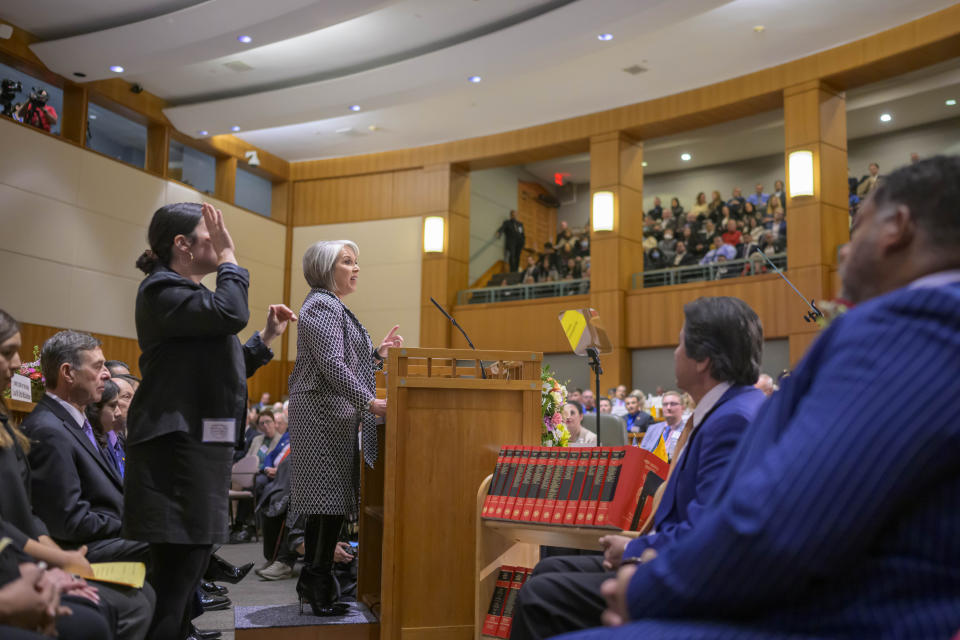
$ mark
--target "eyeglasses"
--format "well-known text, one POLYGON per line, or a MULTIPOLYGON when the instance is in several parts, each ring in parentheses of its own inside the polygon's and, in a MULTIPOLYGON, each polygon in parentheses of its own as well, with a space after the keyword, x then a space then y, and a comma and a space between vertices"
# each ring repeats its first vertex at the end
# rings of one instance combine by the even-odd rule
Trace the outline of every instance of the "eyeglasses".
POLYGON ((671 406, 681 406, 681 402, 664 402, 663 401, 662 406, 666 407, 671 406))

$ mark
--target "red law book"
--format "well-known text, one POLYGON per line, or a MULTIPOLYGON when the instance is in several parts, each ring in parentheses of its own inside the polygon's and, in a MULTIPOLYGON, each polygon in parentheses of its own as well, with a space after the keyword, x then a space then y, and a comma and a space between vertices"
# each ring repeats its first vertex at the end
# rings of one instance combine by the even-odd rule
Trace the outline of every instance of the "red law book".
POLYGON ((497 497, 498 486, 501 482, 505 467, 506 453, 506 448, 501 448, 497 460, 494 472, 488 489, 488 493, 484 500, 481 515, 483 517, 488 517, 495 512, 495 504, 497 497))
POLYGON ((530 450, 530 457, 527 462, 510 518, 512 520, 517 521, 521 520, 522 513, 527 501, 527 497, 533 477, 540 460, 540 451, 541 447, 528 447, 530 450))
POLYGON ((586 515, 595 476, 597 471, 600 455, 600 447, 591 447, 589 450, 589 465, 588 467, 575 517, 575 526, 582 526, 586 525, 586 515))
POLYGON ((500 566, 493 594, 482 629, 482 635, 490 637, 498 637, 497 633, 505 601, 512 582, 512 577, 516 567, 508 566, 500 566))
POLYGON ((618 488, 623 461, 628 447, 612 447, 611 455, 602 491, 600 497, 594 524, 600 527, 614 527, 620 529, 609 520, 609 512, 611 504, 618 488))
POLYGON ((548 524, 552 522, 554 511, 559 503, 559 495, 568 460, 569 448, 554 447, 552 454, 556 456, 554 471, 551 477, 546 497, 541 512, 539 521, 548 524))
POLYGON ((532 453, 532 447, 528 446, 521 446, 519 449, 519 458, 515 472, 509 488, 503 508, 502 519, 511 520, 514 508, 520 489, 521 484, 532 453))
POLYGON ((539 491, 536 498, 531 516, 530 521, 535 522, 539 522, 543 521, 543 512, 546 506, 547 497, 549 493, 553 477, 556 472, 560 448, 558 447, 547 447, 545 454, 546 458, 544 472, 539 487, 539 491))
POLYGON ((546 447, 536 447, 532 459, 534 464, 533 469, 527 489, 519 509, 520 513, 515 519, 522 521, 530 521, 534 510, 534 506, 538 497, 540 489, 547 463, 548 452, 546 447))
POLYGON ((579 480, 579 485, 582 489, 583 476, 587 469, 581 465, 581 457, 588 452, 581 448, 571 448, 569 452, 568 459, 558 497, 558 501, 552 519, 552 524, 569 525, 574 524, 576 513, 576 505, 579 498, 579 491, 575 494, 573 488, 577 481, 578 472, 582 474, 579 480), (574 508, 569 520, 566 515, 571 512, 571 502, 574 508))
POLYGON ((505 463, 505 468, 500 480, 494 505, 494 510, 491 517, 501 519, 505 518, 503 512, 506 499, 516 473, 520 458, 520 447, 514 446, 507 449, 505 463))
POLYGON ((581 448, 580 456, 572 483, 570 493, 563 520, 563 524, 569 526, 575 526, 577 523, 577 515, 590 464, 591 448, 581 448))
POLYGON ((509 639, 512 626, 513 616, 517 597, 519 592, 532 570, 520 567, 516 567, 514 571, 509 590, 507 594, 497 632, 497 637, 505 639, 509 639))
POLYGON ((611 454, 611 447, 601 447, 596 473, 594 477, 594 482, 590 492, 586 515, 583 523, 586 527, 595 525, 595 518, 597 513, 599 500, 604 486, 611 454))
POLYGON ((651 452, 635 447, 628 447, 621 468, 619 484, 608 512, 608 522, 625 530, 638 530, 649 515, 652 508, 652 500, 657 489, 666 479, 670 465, 651 452))

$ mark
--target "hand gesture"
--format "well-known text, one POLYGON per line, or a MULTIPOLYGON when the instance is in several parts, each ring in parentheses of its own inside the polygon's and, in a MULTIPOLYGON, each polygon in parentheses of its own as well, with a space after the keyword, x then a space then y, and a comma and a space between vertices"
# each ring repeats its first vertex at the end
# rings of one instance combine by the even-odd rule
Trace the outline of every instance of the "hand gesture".
POLYGON ((604 569, 611 571, 617 569, 620 565, 626 545, 633 539, 625 536, 615 535, 607 535, 600 538, 599 541, 604 550, 604 556, 603 565, 604 569))
POLYGON ((22 564, 20 568, 21 577, 6 584, 0 590, 0 611, 5 613, 4 622, 31 631, 48 629, 59 612, 59 595, 54 584, 44 581, 44 570, 35 564, 22 564))
POLYGON ((371 404, 369 410, 372 413, 377 416, 384 417, 386 416, 386 412, 387 406, 386 400, 382 399, 375 399, 371 404))
POLYGON ((403 344, 403 337, 397 334, 400 325, 395 325, 383 340, 377 350, 378 354, 383 358, 387 357, 388 350, 393 347, 400 348, 403 344))
POLYGON ((625 624, 629 619, 629 614, 626 595, 630 580, 637 569, 636 565, 629 564, 622 567, 614 578, 604 581, 601 587, 601 592, 607 602, 607 607, 601 617, 605 626, 619 626, 625 624))
POLYGON ((297 318, 296 314, 286 306, 282 304, 269 305, 267 318, 265 327, 261 332, 261 338, 267 346, 278 337, 283 334, 290 322, 296 322, 297 318))
POLYGON ((208 203, 202 203, 202 215, 214 250, 217 254, 219 263, 223 263, 227 262, 236 264, 236 259, 234 254, 235 248, 232 238, 226 228, 223 218, 222 212, 208 203))

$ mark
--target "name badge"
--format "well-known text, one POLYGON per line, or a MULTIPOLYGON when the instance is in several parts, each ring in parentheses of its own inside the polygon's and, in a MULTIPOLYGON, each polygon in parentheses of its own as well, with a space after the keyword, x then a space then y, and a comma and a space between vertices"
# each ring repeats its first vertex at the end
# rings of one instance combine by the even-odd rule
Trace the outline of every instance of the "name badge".
POLYGON ((234 443, 236 436, 236 419, 203 419, 203 443, 234 443))

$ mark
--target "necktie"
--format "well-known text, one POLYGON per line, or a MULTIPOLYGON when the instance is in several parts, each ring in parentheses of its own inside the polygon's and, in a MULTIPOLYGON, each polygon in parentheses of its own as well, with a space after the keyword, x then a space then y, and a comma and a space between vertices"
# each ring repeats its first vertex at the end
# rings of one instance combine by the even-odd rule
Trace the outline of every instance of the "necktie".
POLYGON ((95 449, 100 450, 100 448, 97 442, 94 434, 92 429, 92 425, 85 418, 82 428, 83 431, 88 438, 95 449))
POLYGON ((694 416, 691 415, 684 427, 678 439, 673 458, 670 463, 667 476, 665 480, 660 486, 655 493, 650 514, 645 522, 639 531, 641 535, 649 533, 653 526, 655 515, 660 505, 666 487, 674 470, 693 431, 694 416))

